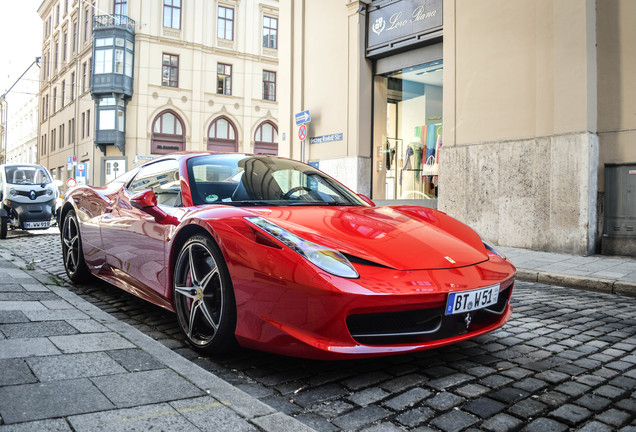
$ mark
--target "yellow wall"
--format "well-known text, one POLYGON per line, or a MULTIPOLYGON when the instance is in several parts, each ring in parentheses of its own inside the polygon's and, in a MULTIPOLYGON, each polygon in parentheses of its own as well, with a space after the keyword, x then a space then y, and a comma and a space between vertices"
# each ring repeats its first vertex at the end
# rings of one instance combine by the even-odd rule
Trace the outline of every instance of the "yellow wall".
POLYGON ((594 2, 577 0, 522 0, 518 1, 494 0, 459 0, 445 2, 444 57, 445 62, 444 95, 454 85, 455 100, 446 98, 448 109, 455 110, 455 140, 444 144, 467 144, 479 142, 547 136, 555 134, 596 130, 595 56, 592 41, 588 37, 588 20, 594 20, 594 2), (453 70, 447 67, 449 58, 455 61, 453 70), (447 24, 452 19, 454 28, 448 28, 447 24))
POLYGON ((444 145, 440 152, 439 208, 476 228, 483 236, 503 245, 589 254, 594 250, 596 238, 598 176, 596 10, 596 0, 481 0, 446 0, 444 4, 444 145))
POLYGON ((370 189, 371 115, 372 75, 371 62, 365 59, 365 19, 357 10, 364 2, 340 0, 309 1, 305 0, 281 0, 281 37, 280 68, 281 84, 280 133, 286 135, 280 146, 288 149, 288 155, 301 160, 301 145, 293 114, 306 110, 310 111, 311 121, 308 125, 305 156, 305 161, 320 161, 320 167, 354 189, 368 194, 370 189), (309 145, 309 138, 338 133, 343 133, 343 140, 309 145), (359 162, 363 164, 363 168, 358 167, 359 162))

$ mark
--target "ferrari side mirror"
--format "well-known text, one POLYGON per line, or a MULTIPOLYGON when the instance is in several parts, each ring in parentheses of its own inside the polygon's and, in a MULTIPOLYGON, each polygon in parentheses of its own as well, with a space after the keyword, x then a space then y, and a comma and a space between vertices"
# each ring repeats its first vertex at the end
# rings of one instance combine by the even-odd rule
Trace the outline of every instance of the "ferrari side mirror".
POLYGON ((150 207, 157 207, 157 200, 154 191, 150 190, 147 190, 136 194, 132 196, 130 201, 132 206, 138 209, 144 210, 150 207))
POLYGON ((154 217, 157 223, 166 224, 178 225, 178 220, 173 216, 168 214, 163 210, 157 206, 157 199, 153 190, 147 190, 136 194, 131 197, 130 202, 132 206, 154 217))
POLYGON ((370 198, 363 194, 358 194, 359 197, 365 202, 370 205, 375 207, 376 205, 370 198))

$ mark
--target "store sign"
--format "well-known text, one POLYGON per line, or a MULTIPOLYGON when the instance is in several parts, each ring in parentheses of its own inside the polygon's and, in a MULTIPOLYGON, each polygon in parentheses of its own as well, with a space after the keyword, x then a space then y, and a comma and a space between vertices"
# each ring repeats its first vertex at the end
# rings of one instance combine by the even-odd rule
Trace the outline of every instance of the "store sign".
POLYGON ((368 23, 367 38, 367 57, 376 56, 394 50, 421 43, 433 37, 438 36, 437 32, 441 31, 443 23, 442 0, 402 0, 376 8, 370 7, 367 16, 368 23))

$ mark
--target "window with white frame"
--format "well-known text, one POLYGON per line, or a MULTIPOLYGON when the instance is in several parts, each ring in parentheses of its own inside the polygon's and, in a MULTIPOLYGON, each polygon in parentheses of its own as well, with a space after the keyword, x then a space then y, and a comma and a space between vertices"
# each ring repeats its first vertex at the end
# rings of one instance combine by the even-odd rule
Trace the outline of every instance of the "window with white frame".
POLYGON ((181 0, 164 0, 163 5, 163 26, 166 27, 176 29, 180 29, 181 15, 181 0))
POLYGON ((264 15, 263 18, 263 47, 274 49, 277 49, 277 40, 278 20, 277 18, 264 15))
POLYGON ((234 9, 230 7, 222 6, 218 6, 217 29, 217 37, 220 39, 233 40, 234 16, 234 9))

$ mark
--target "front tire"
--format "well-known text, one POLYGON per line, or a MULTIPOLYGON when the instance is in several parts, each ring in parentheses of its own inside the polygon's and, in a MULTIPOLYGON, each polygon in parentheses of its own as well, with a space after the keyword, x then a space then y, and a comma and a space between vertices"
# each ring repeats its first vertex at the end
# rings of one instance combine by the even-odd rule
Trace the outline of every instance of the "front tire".
POLYGON ((76 283, 80 283, 88 281, 91 275, 85 262, 79 229, 79 224, 75 213, 72 209, 65 216, 61 234, 64 265, 67 274, 71 281, 76 283))
POLYGON ((237 345, 234 335, 236 324, 236 308, 232 284, 222 255, 217 245, 207 236, 195 235, 185 243, 176 260, 174 269, 173 288, 174 304, 179 324, 189 343, 198 349, 211 354, 224 354, 234 349, 237 345))

